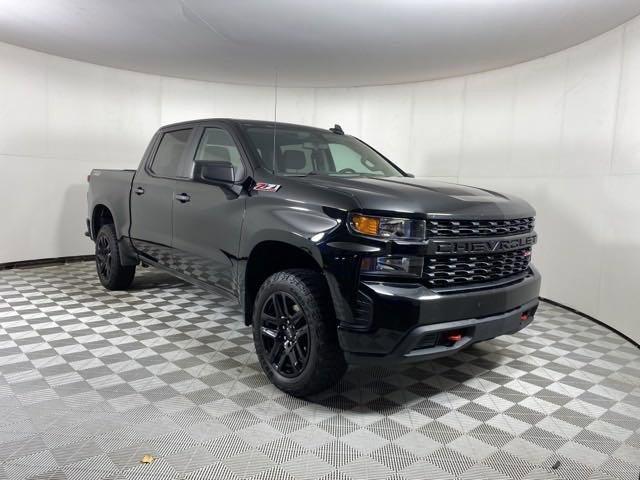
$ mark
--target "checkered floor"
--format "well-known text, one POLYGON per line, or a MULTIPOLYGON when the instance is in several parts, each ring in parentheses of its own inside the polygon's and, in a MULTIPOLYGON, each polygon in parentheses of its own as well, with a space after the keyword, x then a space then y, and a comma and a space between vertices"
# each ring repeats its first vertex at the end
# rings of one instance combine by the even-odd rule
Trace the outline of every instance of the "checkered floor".
POLYGON ((534 324, 521 333, 480 344, 450 358, 391 369, 351 369, 338 387, 307 401, 286 396, 267 382, 256 361, 250 333, 237 306, 152 269, 140 269, 131 291, 110 293, 99 286, 92 262, 36 268, 0 271, 0 479, 69 479, 345 479, 638 479, 640 470, 640 351, 612 332, 573 313, 543 303, 534 324), (156 457, 152 463, 139 463, 145 453, 156 457))

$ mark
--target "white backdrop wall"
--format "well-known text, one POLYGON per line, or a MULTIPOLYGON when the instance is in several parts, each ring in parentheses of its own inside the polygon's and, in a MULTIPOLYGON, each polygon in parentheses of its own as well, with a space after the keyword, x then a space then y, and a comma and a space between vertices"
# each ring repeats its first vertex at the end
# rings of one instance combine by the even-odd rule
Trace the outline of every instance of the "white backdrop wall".
MULTIPOLYGON (((326 127, 339 122, 345 130, 366 140, 414 174, 494 189, 526 198, 537 208, 540 239, 533 258, 544 274, 543 295, 595 316, 640 341, 640 324, 635 315, 640 309, 640 18, 635 20, 593 40, 545 58, 486 73, 437 81, 388 86, 343 88, 287 88, 278 90, 277 119, 326 127)), ((85 254, 93 249, 84 235, 86 176, 91 168, 135 168, 151 135, 160 125, 186 119, 222 116, 265 119, 274 118, 274 88, 199 82, 134 73, 74 61, 0 44, 0 262, 85 254)))

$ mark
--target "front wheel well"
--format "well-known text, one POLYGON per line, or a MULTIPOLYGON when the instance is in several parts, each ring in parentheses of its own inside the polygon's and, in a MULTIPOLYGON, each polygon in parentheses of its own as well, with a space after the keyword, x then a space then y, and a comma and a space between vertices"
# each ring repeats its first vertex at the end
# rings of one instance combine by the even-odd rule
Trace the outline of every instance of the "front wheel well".
POLYGON ((263 282, 274 273, 285 270, 296 268, 303 268, 321 273, 321 268, 311 254, 300 248, 287 243, 276 241, 265 241, 255 246, 248 258, 245 273, 245 291, 244 296, 245 324, 250 326, 253 310, 253 305, 258 291, 263 282))

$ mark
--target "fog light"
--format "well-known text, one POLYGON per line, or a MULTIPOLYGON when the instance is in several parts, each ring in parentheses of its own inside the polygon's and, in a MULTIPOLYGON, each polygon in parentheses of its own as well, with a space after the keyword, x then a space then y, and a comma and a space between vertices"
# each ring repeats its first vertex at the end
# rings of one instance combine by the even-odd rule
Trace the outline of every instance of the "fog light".
POLYGON ((409 256, 382 256, 380 257, 364 257, 361 262, 361 272, 369 274, 407 275, 420 277, 422 274, 424 261, 423 257, 409 256))

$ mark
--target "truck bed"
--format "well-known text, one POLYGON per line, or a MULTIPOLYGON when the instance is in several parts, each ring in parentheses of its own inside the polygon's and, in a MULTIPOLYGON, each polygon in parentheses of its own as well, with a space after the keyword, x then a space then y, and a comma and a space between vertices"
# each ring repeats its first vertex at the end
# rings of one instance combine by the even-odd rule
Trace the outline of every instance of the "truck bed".
POLYGON ((112 212, 117 212, 115 215, 115 225, 118 238, 129 233, 130 215, 129 203, 131 187, 136 170, 95 169, 90 172, 88 195, 90 210, 90 215, 96 205, 101 204, 105 206, 112 212), (98 199, 95 204, 93 202, 94 199, 98 199))

